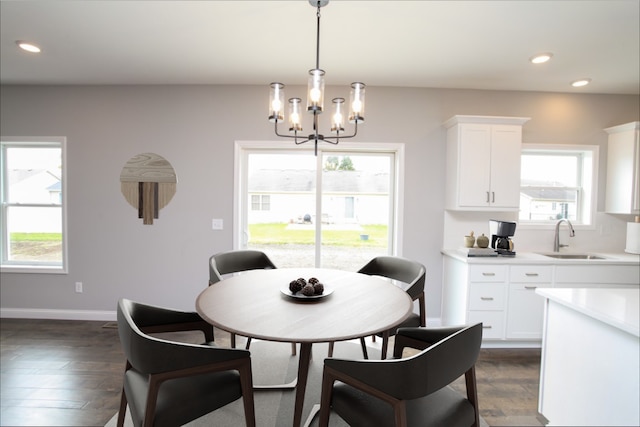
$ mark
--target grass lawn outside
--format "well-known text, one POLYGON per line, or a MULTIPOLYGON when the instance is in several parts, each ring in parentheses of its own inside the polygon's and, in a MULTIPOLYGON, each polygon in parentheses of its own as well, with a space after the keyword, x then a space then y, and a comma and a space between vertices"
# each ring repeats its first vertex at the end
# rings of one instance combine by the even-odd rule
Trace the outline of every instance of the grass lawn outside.
POLYGON ((62 261, 62 233, 11 233, 10 238, 10 259, 14 261, 38 261, 55 262, 62 261))
MULTIPOLYGON (((11 247, 10 251, 12 260, 23 261, 62 261, 62 233, 11 233, 10 239, 11 247)), ((388 244, 388 227, 384 225, 362 225, 354 229, 332 229, 329 225, 322 230, 322 242, 324 246, 365 249, 370 248, 386 248, 388 244)), ((315 226, 304 229, 291 229, 287 223, 249 224, 250 243, 257 245, 283 246, 290 245, 306 245, 313 246, 315 242, 315 226)))
POLYGON ((62 233, 15 233, 11 233, 10 238, 12 242, 37 241, 62 241, 62 233))
MULTIPOLYGON (((315 242, 315 228, 303 229, 287 229, 288 223, 260 223, 260 224, 249 224, 250 242, 254 244, 268 244, 272 245, 281 244, 294 244, 313 245, 315 242)), ((362 225, 360 230, 340 230, 324 229, 322 232, 322 241, 323 245, 339 246, 350 246, 385 247, 388 243, 388 227, 385 225, 362 225), (361 236, 362 234, 368 236, 365 241, 361 236)))

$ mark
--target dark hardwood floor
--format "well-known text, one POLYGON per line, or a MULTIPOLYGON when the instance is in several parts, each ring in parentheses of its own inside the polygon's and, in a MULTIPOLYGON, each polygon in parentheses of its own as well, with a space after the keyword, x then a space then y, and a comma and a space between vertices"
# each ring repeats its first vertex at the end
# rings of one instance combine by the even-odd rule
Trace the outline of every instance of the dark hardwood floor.
MULTIPOLYGON (((9 319, 0 319, 1 407, 0 426, 104 426, 118 410, 124 361, 114 323, 107 322, 9 319)), ((537 417, 537 404, 540 351, 532 349, 510 350, 487 349, 482 351, 477 366, 477 376, 481 414, 490 426, 542 426, 537 417)), ((221 346, 228 342, 228 334, 216 331, 216 340, 221 346)), ((460 379, 456 387, 463 386, 460 379)))

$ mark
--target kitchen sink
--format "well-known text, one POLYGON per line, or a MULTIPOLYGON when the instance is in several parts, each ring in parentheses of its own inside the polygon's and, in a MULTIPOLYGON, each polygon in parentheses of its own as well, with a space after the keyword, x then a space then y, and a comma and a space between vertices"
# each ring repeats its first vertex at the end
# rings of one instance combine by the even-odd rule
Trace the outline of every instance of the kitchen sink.
POLYGON ((592 260, 607 259, 601 256, 589 254, 559 254, 553 253, 554 254, 545 253, 541 254, 542 255, 548 257, 559 259, 577 259, 592 260))

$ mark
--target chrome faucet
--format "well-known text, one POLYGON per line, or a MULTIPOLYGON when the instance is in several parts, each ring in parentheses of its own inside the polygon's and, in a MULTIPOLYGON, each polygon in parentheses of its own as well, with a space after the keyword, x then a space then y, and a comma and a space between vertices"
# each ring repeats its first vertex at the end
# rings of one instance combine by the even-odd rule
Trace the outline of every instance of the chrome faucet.
POLYGON ((557 223, 555 228, 554 243, 554 247, 553 251, 555 252, 559 252, 560 247, 565 247, 569 245, 560 245, 559 240, 559 232, 560 224, 564 221, 566 221, 570 229, 570 237, 574 237, 575 236, 575 232, 573 227, 571 223, 568 219, 564 218, 561 218, 557 223))

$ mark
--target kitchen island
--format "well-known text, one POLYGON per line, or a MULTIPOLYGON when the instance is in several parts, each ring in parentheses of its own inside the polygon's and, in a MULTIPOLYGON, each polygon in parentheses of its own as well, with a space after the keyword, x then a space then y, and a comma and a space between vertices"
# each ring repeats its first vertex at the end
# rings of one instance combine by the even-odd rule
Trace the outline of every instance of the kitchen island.
POLYGON ((543 334, 539 398, 539 412, 549 420, 549 426, 613 426, 640 425, 640 354, 639 289, 596 289, 592 288, 556 289, 537 289, 536 293, 545 298, 545 312, 543 334))

